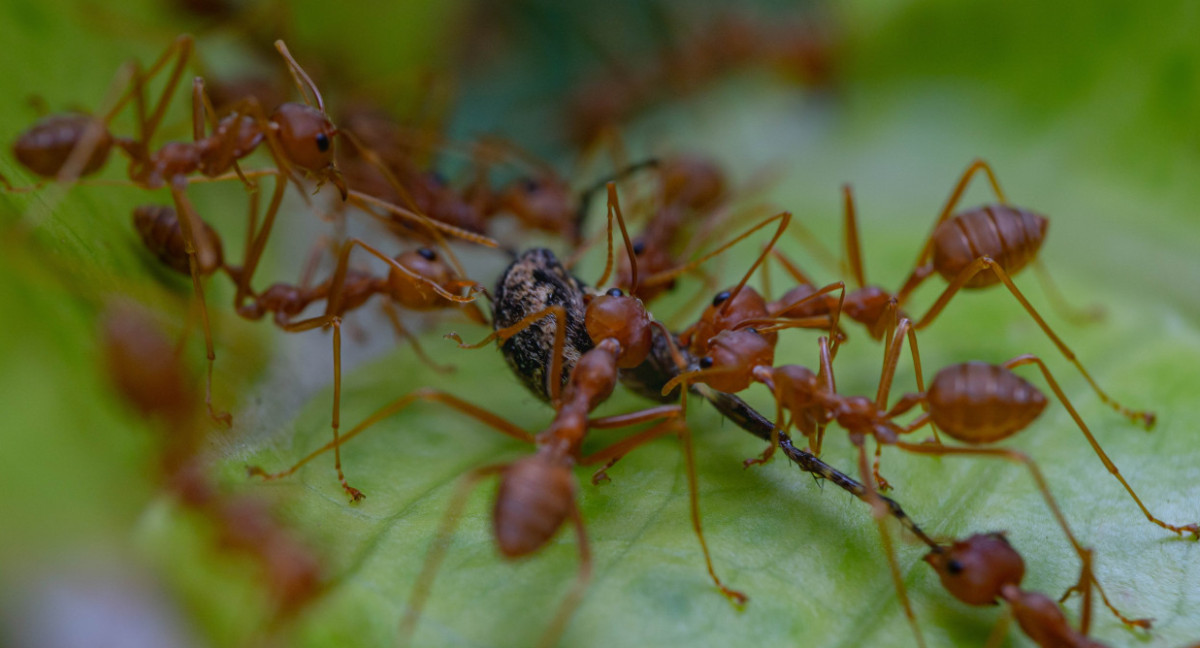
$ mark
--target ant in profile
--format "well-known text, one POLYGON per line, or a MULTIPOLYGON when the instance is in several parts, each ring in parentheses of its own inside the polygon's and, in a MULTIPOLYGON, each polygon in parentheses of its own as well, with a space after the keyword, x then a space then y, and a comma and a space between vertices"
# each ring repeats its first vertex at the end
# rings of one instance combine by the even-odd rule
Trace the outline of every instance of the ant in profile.
MULTIPOLYGON (((409 340, 418 356, 432 365, 414 336, 404 328, 391 303, 409 310, 425 311, 459 307, 468 318, 483 325, 485 318, 472 301, 482 288, 472 281, 462 279, 442 261, 436 251, 426 248, 409 251, 392 258, 362 240, 351 238, 341 246, 335 271, 329 279, 316 285, 275 283, 238 308, 237 313, 245 319, 257 320, 271 313, 276 326, 287 332, 299 332, 328 327, 333 329, 334 393, 332 424, 334 441, 338 440, 340 421, 341 372, 341 320, 347 312, 362 307, 376 294, 386 295, 385 310, 398 335, 409 340), (388 275, 380 278, 349 268, 350 254, 357 246, 389 265, 388 275), (296 320, 309 305, 322 300, 327 305, 322 315, 296 320), (468 296, 459 295, 466 288, 468 296)), ((182 273, 189 273, 189 258, 177 213, 168 206, 144 205, 134 211, 135 226, 147 247, 168 267, 182 273)), ((202 277, 223 269, 236 282, 240 270, 223 264, 220 237, 203 221, 199 221, 212 241, 214 264, 193 269, 202 277)), ((341 486, 356 501, 364 495, 345 481, 339 452, 335 452, 335 465, 341 486)))
MULTIPOLYGON (((820 373, 798 365, 773 366, 773 345, 762 335, 751 329, 723 331, 714 338, 709 354, 697 360, 696 369, 677 375, 662 388, 665 395, 677 385, 700 381, 719 391, 738 392, 759 381, 769 388, 777 401, 777 424, 786 432, 783 413, 786 408, 794 424, 819 448, 825 426, 835 421, 846 430, 858 451, 861 477, 873 498, 877 480, 882 488, 887 484, 878 477, 878 460, 873 471, 867 459, 865 440, 872 436, 878 445, 891 445, 911 453, 933 455, 970 455, 1000 458, 1025 465, 1076 553, 1086 562, 1085 550, 1075 538, 1035 462, 1025 454, 1011 449, 976 447, 1000 441, 1028 427, 1045 407, 1045 396, 1010 370, 1025 364, 1037 364, 1052 389, 1111 474, 1118 479, 1151 522, 1174 533, 1200 536, 1200 525, 1173 526, 1152 515, 1101 448, 1039 357, 1022 355, 1000 366, 968 362, 948 367, 937 374, 927 392, 924 387, 913 325, 904 317, 890 339, 875 399, 837 394, 828 339, 820 338, 820 373), (907 394, 889 409, 889 393, 905 338, 909 340, 917 372, 918 394, 907 394), (900 436, 911 433, 934 422, 950 437, 971 445, 966 447, 937 444, 915 444, 902 441, 900 436), (919 404, 928 409, 906 426, 893 421, 919 404)), ((917 637, 921 635, 907 600, 882 517, 882 504, 876 504, 879 526, 896 584, 917 637)), ((755 464, 769 460, 779 440, 774 435, 771 444, 755 464)), ((1118 617, 1125 619, 1115 608, 1109 607, 1118 617)))
MULTIPOLYGON (((377 422, 419 401, 436 401, 457 410, 506 435, 536 446, 536 453, 519 460, 475 468, 464 478, 446 513, 413 591, 401 634, 411 634, 445 553, 447 541, 470 491, 481 479, 498 474, 500 482, 493 514, 495 537, 502 555, 511 560, 540 550, 568 520, 574 525, 580 554, 580 569, 573 586, 538 644, 547 647, 555 642, 578 603, 591 574, 591 557, 584 524, 575 500, 577 487, 571 471, 572 466, 602 463, 606 466, 593 477, 594 483, 604 479, 606 469, 634 448, 669 433, 680 436, 686 461, 693 527, 700 541, 709 574, 721 592, 736 604, 745 603, 746 595, 726 587, 715 574, 701 528, 692 444, 689 431, 680 419, 683 409, 678 405, 659 406, 633 413, 589 419, 591 412, 609 397, 616 385, 619 369, 639 365, 650 352, 653 322, 639 300, 615 288, 587 300, 584 325, 593 344, 571 368, 565 387, 560 380, 567 334, 565 308, 555 305, 528 315, 514 325, 501 328, 473 347, 479 347, 497 339, 504 340, 543 320, 553 318, 555 331, 549 371, 545 373, 545 388, 556 411, 554 421, 542 432, 534 436, 508 421, 448 393, 426 388, 410 393, 385 406, 341 437, 308 455, 290 469, 269 478, 290 474, 313 458, 344 443, 377 422), (654 421, 658 423, 598 452, 584 455, 581 446, 589 430, 619 428, 654 421)), ((610 233, 614 211, 630 256, 632 251, 614 190, 610 189, 610 233)), ((612 247, 610 238, 609 255, 601 285, 612 272, 612 247)))
MULTIPOLYGON (((937 546, 924 559, 937 573, 944 587, 957 599, 971 606, 987 606, 1002 601, 1008 604, 1008 611, 1029 638, 1042 648, 1104 648, 1102 644, 1087 636, 1091 619, 1092 587, 1096 588, 1107 603, 1107 599, 1092 573, 1090 550, 1086 551, 1083 572, 1074 590, 1081 590, 1084 596, 1080 630, 1072 628, 1056 603, 1043 594, 1022 589, 1021 584, 1025 571, 1024 561, 1002 533, 975 534, 948 546, 937 546)), ((1133 627, 1149 628, 1151 623, 1149 619, 1124 620, 1133 627)), ((1007 616, 997 624, 998 629, 1006 623, 1007 616)))
MULTIPOLYGON (((943 276, 950 284, 922 317, 914 319, 913 329, 920 330, 930 325, 960 289, 983 289, 1002 283, 1065 357, 1082 375, 1103 402, 1128 419, 1150 430, 1156 420, 1153 412, 1132 410, 1123 406, 1102 390, 1071 349, 1055 333, 1011 280, 1011 276, 1037 260, 1037 254, 1045 237, 1048 220, 1037 213, 1009 205, 990 166, 983 160, 977 159, 971 163, 954 188, 903 287, 895 294, 866 283, 858 237, 854 201, 849 186, 843 186, 845 223, 844 227, 848 266, 859 289, 846 295, 844 306, 847 316, 864 324, 876 340, 892 332, 896 319, 904 316, 902 306, 914 290, 935 272, 943 276), (982 170, 1000 202, 953 214, 954 210, 973 176, 982 170)), ((797 267, 776 253, 797 282, 809 284, 809 280, 797 267)))
MULTIPOLYGON (((181 241, 202 319, 208 367, 206 402, 211 418, 229 426, 232 416, 212 408, 211 384, 215 354, 201 279, 223 265, 222 253, 185 193, 194 173, 213 180, 238 178, 255 188, 249 177, 274 174, 277 182, 262 224, 255 233, 256 211, 253 207, 243 264, 230 274, 237 286, 235 306, 240 309, 253 294, 250 284, 270 234, 289 179, 302 187, 292 168, 298 168, 338 187, 343 198, 365 208, 384 207, 434 228, 494 245, 490 240, 465 233, 347 189, 334 163, 333 141, 338 131, 327 117, 320 92, 280 40, 275 43, 307 103, 282 103, 268 116, 253 96, 240 101, 219 122, 205 93, 203 80, 197 77, 193 85, 193 142, 169 142, 153 153, 147 149, 192 52, 191 36, 179 37, 144 75, 135 66, 131 86, 101 120, 85 115, 50 116, 19 137, 16 148, 18 160, 38 175, 67 181, 99 169, 114 144, 130 156, 129 181, 145 189, 169 188, 172 196, 178 229, 176 243, 181 241), (107 125, 132 95, 137 110, 139 139, 135 141, 111 136, 107 125), (175 58, 167 84, 149 116, 145 115, 144 83, 175 58), (244 174, 237 164, 265 142, 276 168, 244 174), (212 135, 205 135, 205 115, 212 123, 212 135)), ((167 229, 158 228, 159 244, 165 243, 167 229)), ((145 228, 155 219, 143 218, 145 228)), ((147 238, 149 230, 139 230, 147 238)))

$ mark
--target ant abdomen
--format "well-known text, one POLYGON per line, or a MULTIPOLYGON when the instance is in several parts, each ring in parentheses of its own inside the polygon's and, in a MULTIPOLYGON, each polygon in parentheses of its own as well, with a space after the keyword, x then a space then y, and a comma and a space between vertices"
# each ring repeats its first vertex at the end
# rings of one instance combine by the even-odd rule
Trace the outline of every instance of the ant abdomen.
POLYGON ((93 117, 82 113, 69 113, 49 116, 40 120, 18 137, 13 147, 14 157, 27 169, 40 176, 49 178, 57 176, 75 148, 82 141, 90 126, 100 129, 99 136, 91 155, 79 172, 80 176, 88 175, 100 169, 106 161, 114 140, 105 127, 93 117))
MULTIPOLYGON (((186 248, 186 244, 176 210, 166 205, 142 205, 135 208, 133 214, 134 226, 146 248, 168 267, 184 275, 190 274, 189 257, 186 248)), ((210 244, 210 254, 197 254, 197 271, 202 276, 208 276, 223 266, 223 254, 220 240, 216 232, 205 222, 199 221, 204 231, 204 236, 210 244)))
POLYGON ((493 516, 494 531, 500 551, 507 558, 518 558, 537 551, 549 541, 567 519, 574 505, 575 485, 573 476, 568 467, 537 454, 517 460, 505 469, 500 480, 493 516))
MULTIPOLYGON (((1047 219, 1034 212, 1002 204, 992 204, 964 212, 938 226, 932 235, 933 261, 936 271, 948 281, 953 281, 967 266, 980 257, 991 257, 1010 275, 1016 273, 1035 258, 1046 235, 1047 219)), ((998 283, 999 279, 994 273, 982 272, 975 275, 965 284, 964 288, 982 288, 998 283)))
POLYGON ((1006 368, 981 362, 968 362, 945 368, 936 375, 928 392, 930 415, 936 425, 952 437, 967 443, 989 443, 1003 439, 1023 429, 1039 416, 1046 405, 1045 395, 1030 383, 1006 368))

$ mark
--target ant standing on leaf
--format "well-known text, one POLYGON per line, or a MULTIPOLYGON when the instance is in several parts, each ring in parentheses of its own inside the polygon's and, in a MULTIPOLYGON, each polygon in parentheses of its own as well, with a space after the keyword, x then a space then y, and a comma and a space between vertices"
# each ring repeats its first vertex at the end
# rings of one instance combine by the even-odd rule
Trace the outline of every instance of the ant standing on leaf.
MULTIPOLYGON (((866 283, 853 198, 849 186, 843 186, 845 223, 844 227, 847 261, 852 276, 859 288, 846 295, 844 307, 847 317, 864 324, 876 340, 890 335, 898 318, 905 316, 902 307, 913 291, 935 272, 943 276, 950 284, 922 317, 914 319, 913 328, 918 331, 930 325, 960 289, 981 289, 1002 283, 1065 357, 1084 377, 1103 402, 1128 419, 1149 429, 1154 425, 1154 412, 1128 409, 1110 397, 1094 380, 1067 345, 1059 338, 1011 280, 1011 276, 1031 263, 1041 269, 1037 256, 1046 233, 1048 220, 1037 213, 1008 204, 990 166, 984 160, 975 160, 962 175, 941 212, 910 274, 899 292, 894 294, 866 283), (982 171, 986 175, 1000 203, 968 210, 955 215, 953 211, 973 176, 982 171)), ((812 284, 806 275, 777 251, 776 256, 800 284, 812 284)), ((1055 304, 1062 306, 1062 300, 1052 288, 1045 271, 1040 270, 1055 304)))
MULTIPOLYGON (((650 352, 653 322, 638 298, 624 295, 618 288, 587 299, 583 323, 593 346, 579 357, 569 373, 565 387, 559 379, 567 337, 565 308, 556 305, 528 315, 513 325, 499 329, 475 347, 512 336, 542 320, 552 318, 555 325, 549 371, 545 372, 545 390, 557 413, 552 423, 541 433, 533 436, 506 420, 447 393, 425 388, 411 393, 378 410, 344 436, 309 455, 283 474, 289 474, 317 455, 338 447, 380 420, 420 400, 441 402, 511 437, 536 445, 536 454, 511 462, 480 467, 469 473, 454 496, 415 587, 402 628, 405 637, 412 632, 446 550, 446 546, 469 492, 483 478, 498 474, 500 483, 493 514, 495 538, 503 556, 514 559, 540 550, 569 519, 575 528, 582 563, 574 585, 538 645, 553 646, 579 602, 591 574, 591 557, 584 526, 576 501, 576 484, 570 469, 576 465, 604 464, 605 469, 636 447, 667 434, 677 434, 682 442, 688 479, 693 527, 701 543, 709 574, 720 591, 737 605, 745 602, 746 596, 725 586, 715 574, 701 528, 691 436, 681 419, 682 408, 674 404, 621 415, 589 419, 591 412, 609 397, 615 387, 619 368, 639 365, 650 352), (590 429, 611 429, 655 421, 659 423, 595 453, 584 455, 581 446, 590 429)), ((613 190, 609 224, 615 212, 628 252, 633 255, 613 190)), ((612 271, 611 238, 608 258, 602 284, 612 271)), ((603 469, 593 477, 593 482, 604 479, 603 469)))
MULTIPOLYGON (((212 419, 229 426, 232 416, 213 408, 211 384, 215 354, 201 279, 223 267, 237 285, 235 305, 239 310, 255 294, 250 284, 271 231, 289 180, 305 191, 293 168, 336 185, 343 198, 365 208, 380 207, 456 236, 459 231, 347 189, 334 163, 334 137, 339 133, 326 116, 320 92, 280 40, 275 43, 307 103, 282 103, 269 116, 253 97, 241 100, 219 121, 205 93, 203 80, 197 77, 193 85, 193 142, 169 142, 153 153, 148 149, 193 49, 191 36, 180 36, 144 75, 134 63, 131 82, 113 108, 98 119, 83 115, 52 116, 44 119, 19 138, 15 147, 17 159, 39 175, 69 182, 102 166, 112 145, 123 149, 130 159, 128 174, 132 184, 147 189, 169 188, 174 202, 173 213, 150 207, 135 216, 139 232, 155 255, 174 257, 174 268, 187 266, 201 315, 208 366, 205 401, 212 419), (250 179, 268 174, 276 177, 275 189, 263 221, 256 231, 257 211, 252 203, 248 237, 241 267, 227 267, 214 231, 200 219, 185 192, 195 173, 212 180, 240 179, 255 191, 258 185, 250 179), (108 124, 132 97, 137 110, 138 140, 115 137, 108 132, 108 124), (175 59, 163 93, 148 116, 145 104, 145 83, 175 59), (265 143, 276 167, 253 172, 242 172, 237 163, 265 143), (213 133, 206 136, 206 115, 213 133)), ((462 233, 476 242, 495 244, 488 239, 462 233)))

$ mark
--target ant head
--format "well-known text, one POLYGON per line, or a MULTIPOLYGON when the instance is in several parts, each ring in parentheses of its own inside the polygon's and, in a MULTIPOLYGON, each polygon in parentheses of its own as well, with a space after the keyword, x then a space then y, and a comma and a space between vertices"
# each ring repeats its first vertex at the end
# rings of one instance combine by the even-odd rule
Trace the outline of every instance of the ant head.
MULTIPOLYGON (((400 271, 393 267, 389 271, 389 285, 391 296, 406 307, 416 309, 427 309, 444 307, 449 302, 433 291, 427 283, 400 271)), ((396 261, 402 266, 416 275, 444 287, 454 281, 456 277, 452 270, 442 261, 440 256, 435 250, 428 248, 407 251, 397 256, 396 261)))
POLYGON ((301 103, 290 102, 279 105, 271 116, 271 121, 279 126, 279 139, 284 153, 290 162, 311 172, 321 172, 332 167, 334 159, 334 140, 337 130, 324 113, 315 108, 301 103))
POLYGON ((1002 533, 978 534, 938 551, 931 552, 923 558, 938 574, 944 587, 954 596, 965 603, 977 606, 994 604, 1006 585, 1019 586, 1025 570, 1023 559, 1007 541, 1002 533))
MULTIPOLYGON (((750 286, 744 286, 735 296, 728 289, 717 294, 693 327, 693 333, 687 337, 691 351, 698 355, 708 352, 708 341, 723 331, 732 329, 746 320, 769 318, 766 302, 760 294, 750 286)), ((778 336, 772 331, 764 336, 773 344, 778 336)))
POLYGON ((621 351, 618 357, 618 368, 632 368, 642 363, 649 354, 652 346, 653 334, 650 317, 640 299, 632 296, 627 296, 619 289, 613 288, 605 294, 593 297, 589 300, 585 313, 585 327, 592 340, 597 343, 607 339, 614 339, 619 343, 621 351))
POLYGON ((774 345, 766 338, 753 329, 723 331, 710 341, 708 354, 700 358, 697 363, 702 372, 696 375, 696 381, 704 383, 719 391, 733 393, 746 389, 753 380, 752 371, 759 366, 771 366, 774 361, 774 345))

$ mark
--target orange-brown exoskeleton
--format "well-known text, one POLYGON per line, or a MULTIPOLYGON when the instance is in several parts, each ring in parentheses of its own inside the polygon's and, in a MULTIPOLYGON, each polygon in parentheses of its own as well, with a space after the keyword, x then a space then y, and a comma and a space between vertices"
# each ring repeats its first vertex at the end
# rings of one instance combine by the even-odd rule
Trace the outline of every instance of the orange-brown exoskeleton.
MULTIPOLYGON (((924 559, 937 573, 944 587, 957 599, 971 606, 990 606, 1002 601, 1008 604, 1008 610, 1028 637, 1043 648, 1104 648, 1102 644, 1087 636, 1091 616, 1092 588, 1098 586, 1091 569, 1091 550, 1087 550, 1084 569, 1079 582, 1074 588, 1083 592, 1084 598, 1080 630, 1072 628, 1057 603, 1043 594, 1022 589, 1021 584, 1025 571, 1024 561, 1001 532, 975 535, 946 546, 935 547, 924 559)), ((1131 624, 1144 628, 1150 627, 1150 619, 1136 619, 1131 624)))
MULTIPOLYGON (((1099 445, 1041 360, 1034 356, 1020 356, 999 367, 975 362, 942 369, 925 392, 913 328, 908 319, 901 320, 888 346, 875 399, 837 394, 828 340, 820 339, 820 372, 815 373, 801 366, 773 366, 770 345, 752 330, 726 331, 717 336, 708 355, 698 359, 696 369, 679 375, 664 387, 665 394, 681 383, 702 382, 722 391, 737 391, 759 381, 772 390, 778 406, 777 424, 785 430, 783 411, 789 411, 793 423, 818 446, 826 424, 836 422, 847 431, 859 452, 861 478, 873 494, 878 476, 878 461, 873 470, 866 454, 866 438, 916 454, 987 456, 1016 462, 1027 466, 1062 530, 1083 562, 1087 553, 1070 530, 1037 465, 1025 454, 1004 448, 978 447, 1005 439, 1028 426, 1045 407, 1045 398, 1040 392, 1011 372, 1011 368, 1037 363, 1052 390, 1071 415, 1108 470, 1120 481, 1150 521, 1176 534, 1200 535, 1200 525, 1177 526, 1162 521, 1150 513, 1099 445), (889 409, 888 396, 905 338, 910 341, 921 393, 906 395, 889 409), (903 442, 901 436, 918 430, 933 421, 949 436, 970 445, 962 446, 903 442), (907 425, 897 424, 894 419, 921 403, 928 409, 907 425)), ((885 527, 879 526, 895 581, 915 631, 920 635, 901 582, 885 527)), ((776 445, 775 439, 757 462, 768 460, 776 445)), ((1108 606, 1123 621, 1131 623, 1112 606, 1108 606)), ((883 513, 881 504, 876 507, 880 520, 883 513)))
POLYGON ((413 630, 445 553, 446 541, 472 487, 485 477, 499 475, 500 483, 493 511, 494 534, 502 556, 515 559, 540 550, 569 520, 575 528, 582 563, 574 585, 538 644, 546 647, 555 643, 580 600, 591 573, 591 558, 583 522, 575 500, 577 487, 571 468, 576 465, 604 464, 592 481, 605 480, 605 470, 631 450, 653 439, 673 433, 681 437, 688 477, 693 527, 700 540, 709 574, 722 593, 740 605, 746 596, 725 586, 716 576, 701 529, 691 437, 681 418, 682 408, 676 405, 659 406, 628 414, 590 419, 590 413, 610 396, 617 382, 619 368, 639 365, 650 352, 652 321, 639 300, 614 289, 588 299, 584 324, 594 345, 577 359, 564 386, 559 379, 566 336, 566 311, 559 304, 527 315, 513 325, 501 328, 473 348, 497 339, 503 340, 551 317, 554 325, 550 369, 544 372, 547 392, 556 412, 553 422, 542 432, 534 436, 498 416, 445 392, 425 388, 409 394, 382 408, 346 434, 309 455, 279 477, 292 472, 316 456, 350 440, 376 422, 419 401, 441 402, 511 437, 536 445, 535 454, 512 462, 481 467, 469 472, 452 501, 411 597, 401 633, 407 637, 413 630), (598 452, 584 455, 582 445, 589 430, 623 427, 658 420, 657 424, 598 452))
MULTIPOLYGON (((905 316, 902 309, 912 292, 934 273, 942 275, 950 284, 923 316, 914 319, 913 329, 920 330, 930 325, 960 289, 981 289, 1002 283, 1065 357, 1084 377, 1103 402, 1128 419, 1150 429, 1156 420, 1153 412, 1126 408, 1108 395, 1081 364, 1074 353, 1050 327, 1010 278, 1031 263, 1040 268, 1037 256, 1046 233, 1048 219, 1035 212, 1008 204, 991 168, 984 160, 976 160, 967 169, 954 188, 919 256, 916 265, 899 291, 895 294, 865 283, 853 198, 849 186, 844 186, 846 256, 851 275, 860 288, 846 295, 844 309, 847 317, 864 324, 877 340, 891 333, 898 319, 905 316), (972 177, 981 170, 985 173, 1000 203, 952 214, 972 177)), ((811 283, 795 264, 789 263, 777 253, 795 279, 802 283, 811 283)), ((1062 306, 1060 297, 1050 288, 1055 305, 1062 306)))

